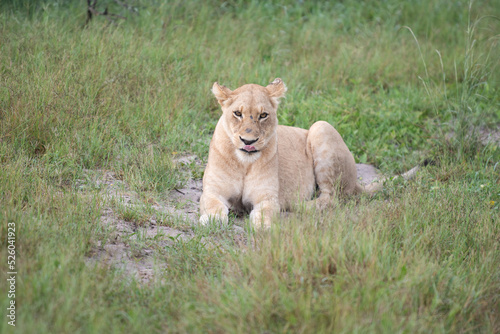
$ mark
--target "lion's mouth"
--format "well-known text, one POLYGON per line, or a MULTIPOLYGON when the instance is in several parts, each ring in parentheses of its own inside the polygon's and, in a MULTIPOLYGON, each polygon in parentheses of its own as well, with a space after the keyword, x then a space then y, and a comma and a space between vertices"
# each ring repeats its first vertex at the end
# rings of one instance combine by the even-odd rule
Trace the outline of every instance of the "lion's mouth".
POLYGON ((247 153, 255 153, 259 151, 253 146, 249 145, 245 145, 244 147, 239 150, 246 152, 247 153))

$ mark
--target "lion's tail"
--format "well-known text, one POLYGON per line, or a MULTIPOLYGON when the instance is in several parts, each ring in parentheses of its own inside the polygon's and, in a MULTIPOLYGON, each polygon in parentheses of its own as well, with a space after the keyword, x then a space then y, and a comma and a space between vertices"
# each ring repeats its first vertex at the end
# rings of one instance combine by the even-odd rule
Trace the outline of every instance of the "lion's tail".
POLYGON ((363 186, 359 184, 357 185, 358 191, 358 192, 362 192, 367 193, 372 195, 379 191, 383 189, 383 185, 385 181, 389 180, 393 180, 397 178, 401 177, 405 180, 409 180, 415 177, 420 167, 418 166, 417 166, 400 175, 398 175, 394 177, 386 177, 375 181, 370 184, 363 186))

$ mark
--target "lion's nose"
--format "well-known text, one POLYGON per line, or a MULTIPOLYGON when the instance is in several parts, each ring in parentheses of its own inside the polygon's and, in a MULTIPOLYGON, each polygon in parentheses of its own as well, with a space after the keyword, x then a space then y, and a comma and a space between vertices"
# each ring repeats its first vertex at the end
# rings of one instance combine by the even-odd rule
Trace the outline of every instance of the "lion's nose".
POLYGON ((256 142, 257 142, 258 138, 254 140, 249 140, 243 139, 241 136, 239 137, 242 142, 246 145, 250 145, 256 142))

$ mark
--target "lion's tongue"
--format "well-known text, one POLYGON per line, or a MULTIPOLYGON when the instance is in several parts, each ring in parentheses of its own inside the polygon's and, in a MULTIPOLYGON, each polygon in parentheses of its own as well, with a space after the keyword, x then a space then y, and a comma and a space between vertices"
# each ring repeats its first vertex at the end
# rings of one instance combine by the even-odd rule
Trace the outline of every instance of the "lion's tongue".
POLYGON ((255 147, 250 145, 246 145, 242 148, 246 151, 249 152, 256 151, 255 147))

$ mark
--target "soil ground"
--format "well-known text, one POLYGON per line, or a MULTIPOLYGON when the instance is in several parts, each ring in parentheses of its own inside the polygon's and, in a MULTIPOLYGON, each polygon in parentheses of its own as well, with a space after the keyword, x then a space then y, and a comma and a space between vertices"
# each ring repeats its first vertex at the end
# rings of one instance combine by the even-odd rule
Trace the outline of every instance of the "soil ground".
MULTIPOLYGON (((122 271, 128 277, 134 277, 142 283, 148 283, 154 276, 156 270, 165 270, 167 265, 156 260, 153 255, 153 249, 141 247, 133 247, 138 238, 155 240, 155 247, 165 247, 170 245, 178 238, 188 240, 194 237, 194 231, 190 228, 174 228, 160 224, 155 215, 139 226, 136 222, 123 220, 118 212, 109 205, 102 210, 101 222, 103 229, 109 231, 109 236, 105 244, 98 243, 88 259, 89 265, 102 265, 111 266, 122 271)), ((170 191, 168 203, 151 203, 151 208, 158 212, 175 216, 194 225, 198 219, 199 199, 202 193, 202 180, 190 178, 183 188, 170 191)), ((107 198, 131 207, 142 205, 137 194, 132 190, 112 172, 104 171, 96 181, 96 185, 105 189, 107 198)), ((381 175, 374 166, 366 164, 356 164, 360 184, 369 184, 381 175)), ((246 242, 246 233, 244 229, 244 217, 235 218, 235 223, 232 227, 235 241, 242 244, 246 242)), ((198 159, 194 156, 178 157, 177 162, 186 165, 194 160, 199 163, 198 159)))

